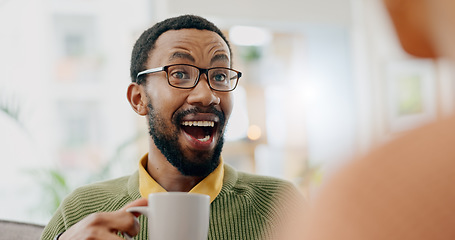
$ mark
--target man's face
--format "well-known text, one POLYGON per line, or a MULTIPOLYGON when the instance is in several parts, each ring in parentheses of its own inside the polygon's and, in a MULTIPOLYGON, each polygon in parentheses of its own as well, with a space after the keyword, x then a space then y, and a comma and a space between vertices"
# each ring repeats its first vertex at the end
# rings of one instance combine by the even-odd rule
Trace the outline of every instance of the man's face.
MULTIPOLYGON (((210 89, 205 74, 202 74, 196 87, 192 89, 180 89, 172 87, 168 84, 165 72, 149 74, 144 86, 148 102, 148 117, 151 135, 155 145, 173 166, 177 168, 182 174, 192 176, 206 176, 218 166, 220 153, 223 145, 223 136, 225 127, 232 110, 231 94, 227 92, 217 92, 210 89)), ((217 34, 211 31, 191 29, 167 31, 158 38, 147 63, 147 68, 154 68, 174 64, 190 64, 201 68, 222 67, 230 67, 229 50, 223 39, 217 34)))

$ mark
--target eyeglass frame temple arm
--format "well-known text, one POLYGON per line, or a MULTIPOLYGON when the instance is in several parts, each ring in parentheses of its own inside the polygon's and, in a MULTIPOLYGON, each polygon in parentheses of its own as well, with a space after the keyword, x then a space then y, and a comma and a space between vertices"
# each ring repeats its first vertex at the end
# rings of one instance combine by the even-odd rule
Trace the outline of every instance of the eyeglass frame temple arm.
POLYGON ((157 67, 159 68, 148 69, 138 73, 136 77, 137 78, 142 75, 146 74, 153 73, 161 71, 164 71, 165 69, 165 67, 157 67))

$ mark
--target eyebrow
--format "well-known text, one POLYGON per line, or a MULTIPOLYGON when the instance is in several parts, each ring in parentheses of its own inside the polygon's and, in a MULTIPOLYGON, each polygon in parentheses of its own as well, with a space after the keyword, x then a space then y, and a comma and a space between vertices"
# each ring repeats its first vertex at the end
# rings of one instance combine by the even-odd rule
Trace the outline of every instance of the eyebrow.
POLYGON ((171 61, 177 59, 184 59, 188 60, 192 62, 196 62, 195 61, 194 57, 187 53, 179 52, 175 52, 169 57, 169 61, 171 61))
POLYGON ((229 63, 229 57, 228 59, 227 55, 223 54, 218 54, 214 56, 211 60, 211 64, 212 64, 218 61, 229 63))
MULTIPOLYGON (((185 59, 190 61, 194 63, 195 61, 194 57, 191 55, 187 53, 181 52, 175 52, 169 57, 169 61, 172 61, 176 59, 185 59)), ((211 58, 210 64, 214 64, 216 62, 224 62, 229 63, 229 57, 226 56, 228 55, 222 54, 218 54, 211 58)))

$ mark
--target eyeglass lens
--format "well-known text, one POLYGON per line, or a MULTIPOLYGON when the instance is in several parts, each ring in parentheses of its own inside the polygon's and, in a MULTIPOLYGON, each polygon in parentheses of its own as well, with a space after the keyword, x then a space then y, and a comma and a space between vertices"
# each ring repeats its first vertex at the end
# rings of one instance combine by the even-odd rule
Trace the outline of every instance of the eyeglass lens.
MULTIPOLYGON (((183 88, 190 88, 194 87, 197 80, 200 74, 199 69, 193 66, 185 65, 173 65, 168 68, 168 77, 169 83, 173 86, 183 88)), ((210 86, 216 90, 232 90, 236 85, 238 78, 238 73, 232 70, 224 68, 211 68, 207 74, 210 86)))

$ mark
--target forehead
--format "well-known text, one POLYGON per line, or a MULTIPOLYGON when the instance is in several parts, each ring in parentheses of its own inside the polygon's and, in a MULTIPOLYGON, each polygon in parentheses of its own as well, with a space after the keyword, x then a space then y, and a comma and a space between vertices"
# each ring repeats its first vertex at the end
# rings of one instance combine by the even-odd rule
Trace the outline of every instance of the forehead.
POLYGON ((219 60, 224 58, 219 58, 220 55, 225 55, 225 61, 230 62, 230 54, 229 49, 225 41, 217 33, 208 30, 188 29, 182 29, 180 30, 170 30, 165 32, 159 36, 155 44, 155 46, 150 55, 149 63, 164 64, 171 62, 175 56, 182 56, 189 55, 194 59, 187 58, 186 60, 197 62, 202 62, 206 60, 210 60, 217 55, 219 60))

